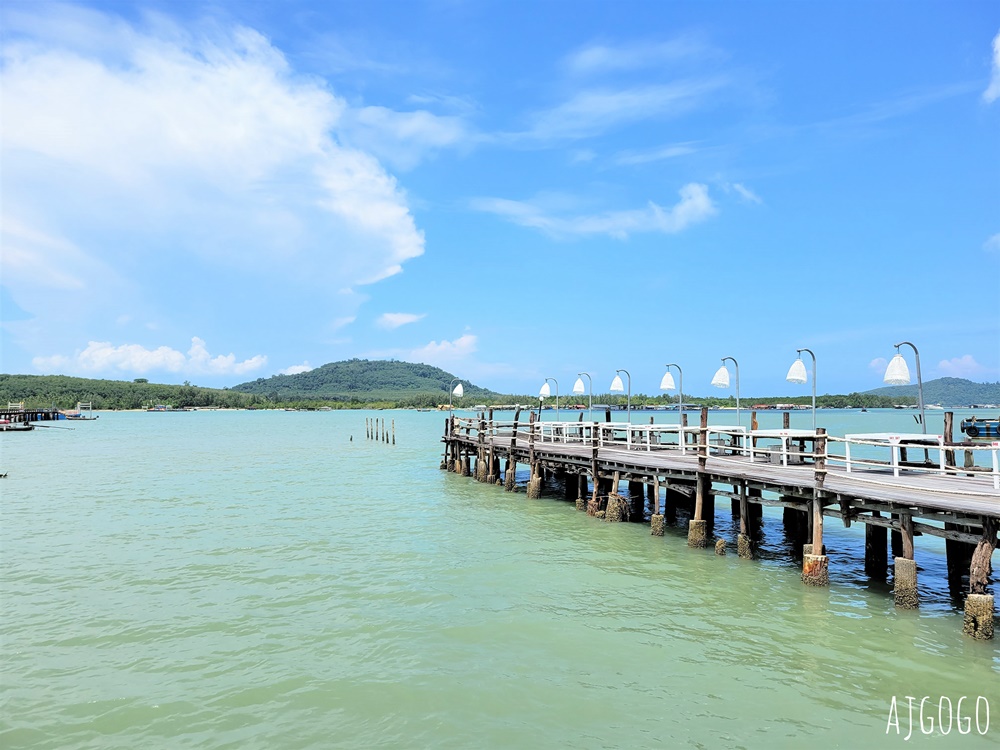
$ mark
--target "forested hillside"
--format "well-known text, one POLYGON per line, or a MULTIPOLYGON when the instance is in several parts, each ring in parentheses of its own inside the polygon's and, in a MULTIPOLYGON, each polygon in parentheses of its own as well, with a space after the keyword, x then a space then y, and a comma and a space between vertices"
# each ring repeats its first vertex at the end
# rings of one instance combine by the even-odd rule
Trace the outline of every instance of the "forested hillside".
POLYGON ((226 390, 205 388, 189 385, 170 385, 149 383, 143 377, 133 381, 90 379, 57 375, 45 376, 0 374, 0 405, 6 406, 8 402, 24 402, 27 407, 54 407, 62 409, 74 408, 79 401, 92 402, 94 409, 136 409, 158 404, 176 406, 242 408, 266 403, 266 399, 259 396, 226 390))
MULTIPOLYGON (((923 383, 924 402, 928 404, 939 404, 943 406, 966 406, 974 404, 1000 404, 1000 382, 992 383, 977 383, 961 378, 944 377, 923 383)), ((915 399, 918 394, 918 386, 914 383, 910 385, 898 386, 889 386, 868 391, 867 394, 887 396, 895 398, 905 396, 915 399)))
MULTIPOLYGON (((307 372, 294 375, 279 375, 236 385, 232 390, 242 393, 261 395, 277 401, 292 399, 345 401, 406 401, 429 406, 448 402, 449 385, 456 377, 439 368, 428 365, 389 360, 371 360, 354 359, 327 364, 307 372)), ((463 381, 465 401, 491 399, 499 394, 463 381)))

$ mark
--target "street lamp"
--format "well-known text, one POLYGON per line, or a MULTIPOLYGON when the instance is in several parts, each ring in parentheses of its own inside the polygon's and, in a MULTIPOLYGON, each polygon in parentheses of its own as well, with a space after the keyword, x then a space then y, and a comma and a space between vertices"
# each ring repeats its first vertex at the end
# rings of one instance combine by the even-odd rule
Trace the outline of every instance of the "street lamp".
POLYGON ((813 352, 806 348, 796 349, 799 358, 792 363, 786 376, 786 381, 794 383, 803 384, 808 381, 806 369, 801 357, 801 352, 808 352, 811 356, 813 361, 812 394, 812 419, 813 429, 816 430, 816 358, 813 352))
POLYGON ((924 435, 927 431, 925 417, 919 354, 915 345, 905 340, 895 345, 897 352, 890 362, 885 373, 884 382, 891 385, 904 385, 912 383, 906 362, 899 352, 899 347, 905 344, 910 346, 914 350, 917 373, 918 387, 918 402, 920 413, 920 419, 924 435))
MULTIPOLYGON (((674 363, 666 365, 667 371, 661 380, 660 386, 660 390, 667 391, 673 390, 677 387, 671 372, 669 370, 670 367, 677 367, 679 374, 679 379, 680 387, 678 390, 678 402, 679 424, 683 426, 683 375, 681 367, 674 363)), ((683 434, 680 439, 683 441, 683 434)))
POLYGON ((573 387, 573 393, 581 396, 584 392, 588 392, 589 396, 589 411, 590 421, 593 422, 592 405, 592 378, 590 374, 585 372, 578 373, 578 377, 573 387), (590 391, 585 391, 582 376, 587 376, 589 384, 589 390, 590 391))
POLYGON ((452 395, 462 399, 464 393, 464 389, 461 380, 458 378, 454 378, 449 384, 449 414, 451 417, 452 411, 452 395), (457 382, 458 384, 452 391, 451 384, 457 382))
POLYGON ((723 364, 715 374, 710 384, 720 388, 728 388, 730 384, 729 372, 724 363, 728 360, 734 361, 736 374, 735 388, 736 394, 737 424, 741 425, 740 416, 739 368, 738 363, 733 357, 724 357, 722 360, 723 364))
POLYGON ((610 387, 610 391, 615 392, 624 392, 625 388, 622 380, 620 376, 620 373, 624 372, 628 379, 627 415, 627 422, 631 424, 631 408, 630 404, 631 390, 631 381, 630 374, 627 370, 621 369, 616 369, 616 375, 610 387))
POLYGON ((559 421, 558 383, 557 380, 553 378, 546 378, 539 392, 540 397, 547 397, 551 395, 551 390, 549 387, 549 380, 555 384, 556 412, 555 421, 559 421))

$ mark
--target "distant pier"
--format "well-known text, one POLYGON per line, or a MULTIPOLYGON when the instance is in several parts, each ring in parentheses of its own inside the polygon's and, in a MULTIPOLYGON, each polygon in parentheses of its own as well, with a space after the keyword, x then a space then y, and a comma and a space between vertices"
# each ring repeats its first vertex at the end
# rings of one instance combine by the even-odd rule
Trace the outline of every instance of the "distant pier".
POLYGON ((494 421, 492 409, 474 418, 449 417, 445 423, 443 468, 514 492, 517 464, 529 467, 528 497, 539 497, 549 476, 562 482, 564 499, 575 501, 577 509, 609 522, 649 520, 652 535, 663 535, 665 524, 676 522, 678 508, 689 512, 688 547, 712 547, 722 555, 731 541, 714 536, 715 505, 719 498, 729 499, 739 530, 735 544, 739 557, 754 558, 765 506, 782 506, 785 529, 802 549, 802 581, 808 585, 828 586, 830 571, 823 535, 824 518, 865 524, 865 570, 872 576, 886 575, 891 539, 895 605, 903 609, 920 606, 913 540, 922 535, 945 538, 949 582, 953 587, 968 574, 963 632, 976 639, 990 639, 994 633, 994 596, 989 591, 992 555, 997 546, 1000 521, 1000 443, 955 443, 952 439, 953 414, 946 412, 944 435, 874 433, 833 436, 822 430, 790 430, 787 411, 780 430, 759 430, 753 412, 750 427, 708 425, 708 409, 701 409, 699 425, 677 424, 643 424, 612 422, 609 409, 602 422, 564 422, 544 422, 518 409, 512 421, 494 421), (627 483, 627 493, 620 494, 622 481, 627 483))

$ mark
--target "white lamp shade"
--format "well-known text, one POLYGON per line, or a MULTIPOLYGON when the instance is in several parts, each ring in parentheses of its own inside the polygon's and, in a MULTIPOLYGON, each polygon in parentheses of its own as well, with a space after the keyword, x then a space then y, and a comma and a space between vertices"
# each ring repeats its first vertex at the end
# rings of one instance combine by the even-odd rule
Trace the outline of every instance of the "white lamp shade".
POLYGON ((789 369, 786 379, 789 382, 803 384, 808 382, 808 378, 806 369, 803 360, 800 358, 795 360, 789 369))
POLYGON ((624 392, 624 385, 620 375, 616 375, 612 382, 610 387, 610 391, 615 392, 624 392))
POLYGON ((897 353, 890 362, 884 376, 884 383, 892 385, 903 385, 910 384, 911 380, 907 364, 901 354, 897 353))
POLYGON ((581 378, 578 378, 574 384, 572 391, 575 394, 583 394, 586 392, 584 383, 581 378))
POLYGON ((666 372, 661 380, 660 386, 660 390, 668 391, 669 390, 675 390, 676 388, 675 381, 670 371, 666 372))
POLYGON ((539 391, 539 395, 542 397, 547 397, 551 395, 551 390, 548 382, 544 382, 542 386, 539 391))
POLYGON ((720 388, 728 388, 730 385, 730 376, 728 370, 725 365, 722 365, 715 374, 710 385, 720 388))
POLYGON ((454 396, 461 398, 464 394, 464 391, 462 383, 458 383, 452 392, 453 392, 454 396))

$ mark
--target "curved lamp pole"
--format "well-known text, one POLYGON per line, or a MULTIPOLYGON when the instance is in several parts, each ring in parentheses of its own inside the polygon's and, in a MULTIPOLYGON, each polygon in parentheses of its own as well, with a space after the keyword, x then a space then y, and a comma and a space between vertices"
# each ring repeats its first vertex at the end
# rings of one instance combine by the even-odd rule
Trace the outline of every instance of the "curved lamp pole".
POLYGON ((678 368, 679 377, 678 402, 679 424, 683 426, 683 377, 682 368, 674 363, 666 365, 667 371, 661 380, 660 389, 665 391, 674 390, 676 386, 672 374, 669 370, 670 366, 678 368))
POLYGON ((796 349, 799 358, 791 365, 785 379, 789 382, 802 384, 806 383, 808 379, 805 367, 801 357, 801 352, 808 352, 811 356, 813 361, 812 392, 812 419, 813 429, 816 430, 816 358, 813 352, 807 348, 796 349))
POLYGON ((555 421, 559 421, 558 381, 554 378, 546 378, 539 392, 540 397, 546 397, 551 395, 551 390, 549 387, 549 380, 555 384, 556 412, 555 421))
POLYGON ((723 364, 715 374, 711 382, 712 385, 721 388, 728 388, 730 384, 729 372, 725 365, 726 360, 733 361, 735 368, 736 375, 735 386, 736 398, 737 420, 738 425, 741 425, 740 414, 739 366, 737 360, 732 357, 722 357, 723 364))
POLYGON ((574 394, 582 395, 583 393, 588 392, 589 396, 589 411, 590 421, 593 422, 592 407, 592 378, 590 374, 585 372, 578 373, 578 378, 574 385, 573 390, 574 394), (589 386, 589 391, 585 391, 582 376, 586 376, 588 378, 589 386))
POLYGON ((904 359, 899 352, 899 347, 903 345, 909 345, 914 350, 917 373, 918 387, 918 402, 923 434, 927 433, 922 387, 922 383, 919 354, 915 345, 906 340, 895 345, 897 352, 888 365, 884 378, 885 383, 893 385, 905 385, 911 382, 908 368, 904 359))
POLYGON ((449 384, 449 415, 451 417, 453 408, 452 405, 452 395, 462 398, 464 394, 464 389, 461 380, 458 378, 454 378, 449 384), (451 388, 451 384, 456 382, 459 384, 453 389, 451 388))
POLYGON ((623 392, 625 389, 622 381, 620 375, 623 371, 625 373, 628 379, 627 415, 627 422, 631 424, 631 408, 630 404, 631 388, 631 380, 630 373, 624 369, 616 369, 616 375, 610 387, 610 391, 615 392, 623 392))

